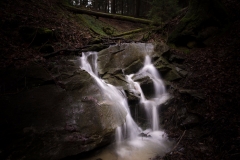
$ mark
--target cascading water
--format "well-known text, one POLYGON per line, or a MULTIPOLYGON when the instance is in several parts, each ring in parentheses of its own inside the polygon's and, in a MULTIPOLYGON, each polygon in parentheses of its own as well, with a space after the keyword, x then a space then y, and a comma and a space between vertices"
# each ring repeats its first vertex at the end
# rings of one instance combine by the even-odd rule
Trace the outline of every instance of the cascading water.
MULTIPOLYGON (((123 91, 117 88, 110 84, 105 83, 103 80, 98 77, 97 72, 97 52, 88 52, 86 53, 82 53, 81 62, 81 68, 89 73, 96 81, 101 88, 105 98, 113 102, 116 107, 121 107, 125 109, 127 113, 125 123, 116 127, 116 146, 113 152, 112 148, 107 151, 103 151, 101 155, 97 156, 101 156, 101 158, 115 160, 113 159, 124 160, 141 160, 148 159, 158 154, 164 154, 168 148, 166 144, 168 143, 165 136, 164 137, 164 132, 160 131, 159 132, 158 107, 167 100, 168 96, 165 90, 164 84, 160 78, 158 72, 151 62, 150 56, 147 55, 145 59, 144 67, 138 72, 136 74, 126 75, 126 79, 129 84, 129 89, 137 96, 141 95, 140 102, 144 107, 151 122, 151 128, 144 131, 137 125, 131 116, 127 101, 126 96, 123 91), (143 92, 139 83, 134 81, 134 77, 139 77, 147 76, 153 81, 155 90, 154 97, 148 100, 145 96, 143 92)), ((90 160, 98 158, 96 157, 91 157, 90 160)))
POLYGON ((131 84, 133 85, 129 87, 136 96, 139 94, 141 95, 140 103, 143 104, 144 107, 147 113, 148 117, 152 123, 152 130, 155 131, 159 130, 159 125, 158 127, 159 122, 158 117, 158 113, 157 108, 168 99, 168 96, 166 92, 165 87, 156 68, 153 65, 149 56, 147 55, 145 59, 144 67, 137 73, 135 75, 133 74, 127 76, 127 79, 130 85, 131 84), (133 77, 134 76, 148 76, 153 81, 154 87, 154 98, 153 98, 149 100, 146 99, 144 94, 138 82, 134 82, 133 77))
MULTIPOLYGON (((87 71, 96 81, 101 88, 102 90, 103 95, 105 98, 106 99, 111 101, 114 102, 115 106, 116 106, 115 109, 117 109, 120 107, 124 108, 125 109, 127 113, 126 120, 126 124, 123 125, 128 135, 126 136, 130 138, 136 137, 141 131, 141 128, 135 123, 130 114, 130 110, 129 110, 126 97, 123 91, 118 89, 112 85, 110 84, 105 83, 104 81, 97 76, 97 70, 96 72, 97 66, 97 52, 88 52, 86 53, 82 53, 81 62, 81 67, 82 69, 87 71), (89 60, 93 62, 95 63, 91 65, 89 61, 89 60)), ((123 130, 121 126, 117 127, 116 132, 117 141, 119 142, 123 140, 123 135, 121 134, 125 132, 123 130)))

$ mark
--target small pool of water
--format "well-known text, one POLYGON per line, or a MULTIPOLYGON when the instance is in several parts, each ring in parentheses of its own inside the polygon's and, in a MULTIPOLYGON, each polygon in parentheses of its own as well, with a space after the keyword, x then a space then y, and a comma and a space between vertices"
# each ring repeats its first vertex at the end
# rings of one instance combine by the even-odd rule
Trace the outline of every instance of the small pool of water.
POLYGON ((120 143, 116 144, 112 144, 104 148, 98 150, 93 153, 86 158, 83 158, 83 160, 148 160, 155 157, 157 155, 163 156, 164 155, 168 152, 169 152, 172 147, 173 143, 168 140, 164 132, 160 131, 155 131, 153 132, 147 132, 148 137, 137 137, 131 140, 126 140, 120 143))

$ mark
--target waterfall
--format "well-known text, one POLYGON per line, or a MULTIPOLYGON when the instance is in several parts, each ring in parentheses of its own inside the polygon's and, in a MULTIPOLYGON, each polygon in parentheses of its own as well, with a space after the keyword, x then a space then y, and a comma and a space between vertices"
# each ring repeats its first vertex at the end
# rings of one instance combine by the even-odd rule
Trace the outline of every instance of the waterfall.
POLYGON ((118 142, 122 141, 125 137, 129 138, 133 138, 137 136, 142 131, 141 129, 135 122, 131 116, 127 101, 126 96, 123 91, 122 91, 118 89, 112 85, 107 83, 98 77, 97 72, 97 52, 88 52, 86 53, 82 53, 81 62, 81 69, 85 70, 96 80, 97 84, 101 87, 104 98, 114 102, 115 105, 117 109, 117 107, 121 107, 125 109, 127 113, 126 120, 125 124, 123 124, 124 127, 121 126, 117 127, 116 132, 116 139, 118 142))
MULTIPOLYGON (((129 90, 133 93, 138 97, 140 96, 140 102, 146 111, 147 116, 151 124, 151 128, 144 131, 136 124, 131 115, 126 96, 123 90, 119 89, 112 85, 105 82, 105 81, 98 77, 97 70, 97 52, 88 52, 86 53, 82 53, 81 62, 81 69, 85 70, 96 80, 97 84, 101 87, 103 94, 104 98, 112 101, 117 107, 121 107, 125 109, 127 113, 125 123, 120 126, 116 127, 116 140, 117 148, 116 152, 123 160, 134 159, 132 153, 139 154, 139 157, 142 153, 140 148, 144 148, 146 146, 145 150, 154 154, 159 153, 158 147, 159 148, 163 147, 166 152, 166 146, 163 145, 166 139, 164 136, 164 132, 160 131, 159 128, 158 109, 161 104, 165 102, 168 98, 163 82, 160 77, 157 70, 151 62, 151 59, 149 55, 146 55, 144 65, 144 67, 135 74, 126 75, 126 79, 129 85, 129 90), (146 77, 146 76, 150 78, 153 82, 154 86, 154 97, 150 99, 147 99, 144 94, 139 83, 133 79, 136 79, 133 77, 146 77), (127 158, 127 156, 131 156, 131 158, 127 158)), ((138 159, 143 159, 144 155, 142 158, 135 158, 138 159)))
POLYGON ((137 96, 139 93, 141 96, 140 103, 143 104, 144 107, 151 122, 152 130, 155 131, 159 130, 158 107, 168 99, 168 95, 166 92, 165 87, 163 83, 157 70, 151 62, 150 56, 148 54, 145 59, 144 66, 138 73, 129 75, 127 77, 128 83, 129 81, 131 91, 137 96), (153 81, 154 87, 154 98, 150 99, 151 100, 146 99, 144 94, 141 88, 139 83, 134 81, 133 78, 134 76, 138 76, 142 77, 143 76, 147 76, 153 81))

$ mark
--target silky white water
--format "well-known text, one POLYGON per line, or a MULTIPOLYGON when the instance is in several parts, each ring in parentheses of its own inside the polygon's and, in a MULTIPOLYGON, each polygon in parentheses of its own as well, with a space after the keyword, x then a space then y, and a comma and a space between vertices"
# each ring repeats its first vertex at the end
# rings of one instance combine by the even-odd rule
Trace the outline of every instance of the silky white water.
POLYGON ((136 96, 140 94, 141 96, 140 103, 142 103, 147 113, 147 115, 151 122, 152 126, 152 130, 155 131, 159 130, 158 107, 168 99, 168 95, 166 92, 165 87, 163 83, 157 70, 151 62, 151 60, 149 56, 147 55, 145 59, 144 67, 137 73, 135 74, 127 75, 127 79, 130 85, 131 84, 133 85, 131 86, 130 86, 132 91, 136 96), (147 76, 152 79, 154 86, 154 97, 151 99, 146 99, 144 94, 141 88, 139 83, 134 81, 132 78, 134 76, 147 76))
POLYGON ((85 53, 82 53, 81 62, 81 69, 85 70, 96 80, 97 84, 101 87, 103 93, 104 98, 113 102, 116 108, 120 107, 125 109, 127 113, 125 123, 116 127, 116 143, 111 145, 110 146, 100 150, 95 154, 90 157, 84 159, 94 160, 98 158, 109 160, 146 160, 153 157, 157 155, 163 155, 168 151, 170 143, 167 139, 166 134, 162 131, 159 130, 159 119, 158 110, 161 104, 167 100, 168 96, 165 89, 164 85, 156 69, 152 63, 149 55, 146 55, 144 67, 135 74, 126 75, 126 79, 129 84, 129 90, 137 96, 141 95, 140 96, 140 102, 146 111, 147 116, 151 124, 150 129, 143 130, 136 124, 131 115, 126 96, 124 91, 112 85, 107 83, 98 77, 97 70, 97 52, 89 52, 85 53), (153 81, 154 87, 154 97, 150 99, 147 99, 144 94, 139 83, 134 81, 134 77, 145 77, 147 76, 153 81))

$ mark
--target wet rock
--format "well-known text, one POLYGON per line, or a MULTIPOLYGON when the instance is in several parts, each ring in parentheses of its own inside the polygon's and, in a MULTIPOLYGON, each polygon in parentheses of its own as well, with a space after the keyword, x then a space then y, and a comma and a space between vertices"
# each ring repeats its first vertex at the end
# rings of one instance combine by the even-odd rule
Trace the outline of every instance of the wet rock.
POLYGON ((184 70, 180 70, 180 68, 176 67, 172 64, 169 63, 165 58, 161 57, 157 59, 154 63, 155 66, 159 72, 162 78, 166 81, 174 81, 178 80, 182 78, 181 74, 187 74, 184 70))
POLYGON ((126 90, 124 89, 128 89, 128 83, 126 81, 124 76, 122 75, 124 74, 115 74, 117 75, 111 74, 106 74, 101 78, 107 81, 109 83, 117 87, 121 87, 119 88, 126 90))
MULTIPOLYGON (((66 90, 72 91, 73 90, 78 90, 85 87, 86 86, 90 86, 95 83, 95 81, 86 71, 80 70, 79 73, 72 76, 64 79, 65 80, 59 81, 63 84, 64 84, 66 90)), ((62 74, 64 74, 63 72, 62 74)))
POLYGON ((175 63, 182 64, 185 60, 185 58, 179 55, 178 55, 171 50, 167 51, 169 52, 165 52, 162 54, 162 58, 163 56, 167 61, 171 63, 175 63))
POLYGON ((129 89, 129 87, 125 78, 125 74, 128 74, 135 73, 141 69, 143 67, 146 51, 149 47, 149 54, 151 54, 151 48, 153 51, 153 45, 151 44, 138 43, 126 44, 124 43, 119 46, 112 46, 99 52, 98 55, 98 59, 99 73, 101 77, 109 83, 120 87, 125 90, 125 91, 127 95, 129 103, 133 103, 137 102, 139 97, 135 96, 129 89))
POLYGON ((139 71, 140 70, 138 69, 143 67, 143 62, 139 61, 141 60, 137 60, 130 65, 124 69, 124 73, 128 75, 131 74, 135 73, 139 71))
POLYGON ((143 133, 141 133, 137 136, 142 137, 150 137, 152 136, 145 133, 141 132, 143 133))
POLYGON ((109 70, 120 70, 118 69, 124 70, 128 73, 132 73, 138 70, 143 67, 143 65, 147 48, 153 48, 153 44, 149 44, 137 43, 127 44, 124 43, 119 46, 112 46, 99 52, 98 57, 99 74, 104 74, 109 72, 109 70))
POLYGON ((155 45, 154 50, 157 54, 161 55, 161 56, 167 53, 168 51, 169 53, 169 46, 165 44, 167 43, 165 43, 161 41, 162 42, 159 42, 155 45))
POLYGON ((160 65, 156 66, 156 68, 161 75, 163 75, 167 73, 171 70, 172 70, 172 68, 164 65, 160 65))
MULTIPOLYGON (((152 44, 137 43, 127 44, 124 43, 118 46, 112 46, 99 52, 98 57, 99 74, 107 81, 112 84, 124 85, 122 86, 126 91, 131 99, 135 99, 135 98, 127 88, 126 79, 124 83, 124 74, 130 74, 138 72, 143 66, 146 53, 147 51, 150 56, 154 57, 154 65, 157 69, 164 80, 169 81, 173 81, 178 80, 182 78, 180 74, 176 71, 176 67, 169 63, 166 59, 161 56, 164 53, 168 53, 169 49, 167 45, 161 42, 154 47, 152 44), (122 77, 119 82, 119 76, 122 77)), ((144 93, 150 98, 154 92, 153 81, 148 77, 143 78, 135 77, 135 78, 140 84, 142 88, 144 93)), ((181 70, 181 72, 184 76, 185 72, 181 70)))
POLYGON ((170 66, 170 63, 167 61, 168 60, 163 57, 158 57, 154 62, 154 64, 156 67, 161 66, 170 66))
POLYGON ((154 91, 155 93, 154 88, 154 84, 152 80, 152 79, 147 76, 145 77, 137 78, 139 77, 134 78, 135 81, 139 82, 142 90, 144 94, 144 95, 148 96, 145 98, 152 98, 154 95, 154 91))
POLYGON ((175 67, 176 71, 183 77, 186 77, 188 73, 188 72, 178 67, 175 67))
POLYGON ((167 81, 176 81, 181 79, 182 77, 174 70, 172 70, 163 75, 163 79, 167 81))
POLYGON ((139 100, 141 96, 140 94, 136 96, 135 94, 128 90, 125 90, 126 95, 128 100, 128 103, 132 105, 133 104, 138 104, 139 102, 139 100))
MULTIPOLYGON (((69 72, 72 76, 63 78, 62 82, 65 86, 65 90, 53 83, 35 86, 13 94, 3 94, 0 98, 0 125, 2 129, 0 132, 0 144, 1 156, 3 155, 4 159, 60 159, 69 156, 78 154, 110 143, 114 137, 116 127, 125 122, 126 111, 121 109, 114 103, 105 98, 96 82, 87 72, 83 71, 76 67, 75 71, 69 72)), ((4 74, 5 80, 0 83, 4 82, 6 86, 11 84, 12 81, 6 81, 15 77, 16 83, 20 83, 17 79, 25 76, 33 79, 37 79, 41 82, 52 80, 53 76, 41 66, 37 64, 33 64, 20 71, 12 69, 11 74, 4 74)), ((58 77, 64 77, 60 74, 65 74, 68 68, 71 67, 70 63, 62 61, 58 63, 61 67, 57 66, 52 67, 53 71, 58 67, 58 77)), ((27 81, 27 84, 39 84, 35 82, 27 81)))
POLYGON ((184 58, 178 55, 171 54, 168 60, 173 63, 173 62, 181 64, 186 60, 184 58))

